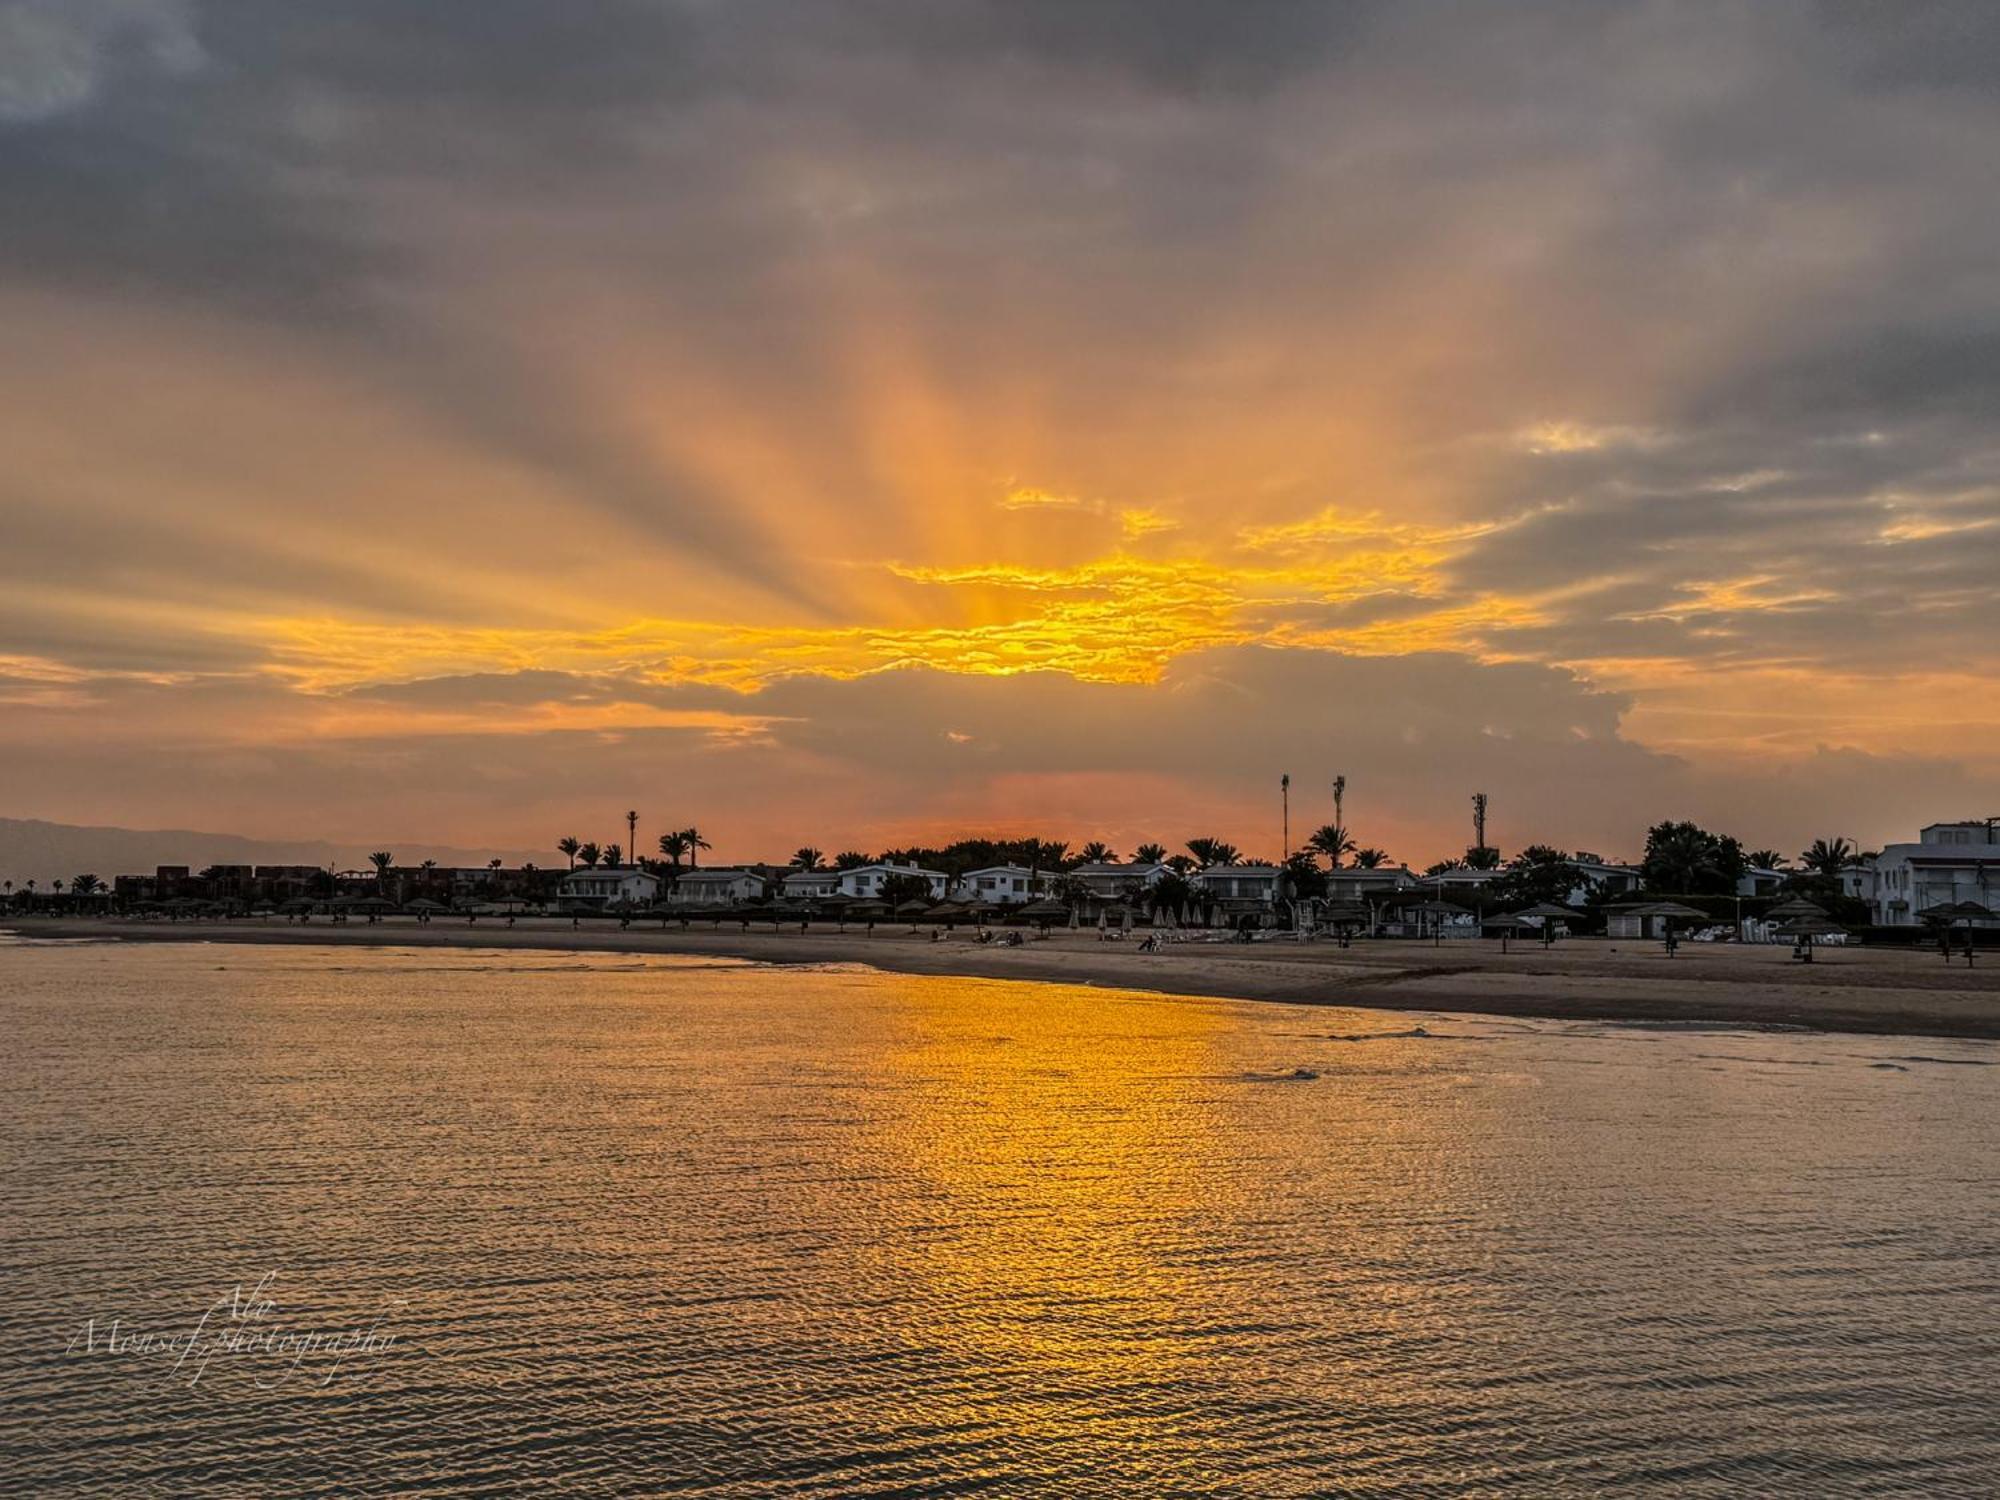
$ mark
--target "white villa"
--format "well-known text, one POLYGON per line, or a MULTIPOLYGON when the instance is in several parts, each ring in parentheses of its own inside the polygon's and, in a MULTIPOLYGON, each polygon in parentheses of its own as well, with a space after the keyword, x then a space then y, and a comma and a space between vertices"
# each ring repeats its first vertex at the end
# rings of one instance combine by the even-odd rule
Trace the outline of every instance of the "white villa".
POLYGON ((1371 896, 1415 888, 1421 883, 1419 877, 1406 866, 1381 866, 1374 868, 1341 867, 1327 872, 1326 899, 1338 902, 1365 902, 1371 896))
POLYGON ((659 894, 660 880, 636 866, 621 866, 581 867, 566 874, 559 889, 559 899, 607 905, 623 902, 651 904, 659 894))
POLYGON ((739 868, 693 869, 681 875, 675 886, 675 901, 690 906, 734 906, 762 898, 765 893, 765 879, 756 872, 739 868))
POLYGON ((1579 908, 1599 893, 1613 896, 1629 894, 1638 890, 1643 882, 1641 869, 1637 866, 1605 860, 1594 854, 1579 851, 1572 863, 1577 881, 1562 904, 1579 908))
POLYGON ((1267 864, 1210 865, 1195 876, 1199 886, 1216 900, 1224 915, 1232 919, 1253 915, 1261 917, 1273 911, 1282 891, 1285 872, 1281 867, 1267 864))
POLYGON ((1172 873, 1171 868, 1163 863, 1132 863, 1105 862, 1079 864, 1068 872, 1070 878, 1080 884, 1093 897, 1102 900, 1117 900, 1138 895, 1154 886, 1167 874, 1172 873))
POLYGON ((953 899, 1000 904, 1024 904, 1047 891, 1051 873, 1011 864, 972 869, 959 876, 951 891, 953 899))
POLYGON ((782 877, 780 884, 783 898, 788 901, 808 901, 839 894, 842 872, 830 869, 801 870, 795 869, 782 877))
POLYGON ((1917 925, 1928 908, 1966 902, 1984 907, 2000 922, 2000 819, 1971 819, 1922 827, 1918 842, 1890 844, 1870 860, 1843 873, 1843 890, 1869 904, 1873 921, 1883 925, 1917 925))
POLYGON ((893 877, 916 877, 926 881, 932 899, 943 899, 950 881, 944 872, 908 865, 877 863, 857 867, 839 872, 839 894, 855 898, 872 899, 880 896, 887 882, 893 877))

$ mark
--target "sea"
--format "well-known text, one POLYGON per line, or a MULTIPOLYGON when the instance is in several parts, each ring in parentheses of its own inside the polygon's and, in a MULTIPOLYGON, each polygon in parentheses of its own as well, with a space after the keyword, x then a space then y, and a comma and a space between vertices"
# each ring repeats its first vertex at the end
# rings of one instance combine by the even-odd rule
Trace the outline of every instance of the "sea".
POLYGON ((1986 1496, 2000 1493, 2000 1049, 1989 1042, 1435 1015, 1175 998, 1106 989, 651 956, 16 940, 0 945, 0 1491, 22 1495, 1232 1496, 1986 1496))

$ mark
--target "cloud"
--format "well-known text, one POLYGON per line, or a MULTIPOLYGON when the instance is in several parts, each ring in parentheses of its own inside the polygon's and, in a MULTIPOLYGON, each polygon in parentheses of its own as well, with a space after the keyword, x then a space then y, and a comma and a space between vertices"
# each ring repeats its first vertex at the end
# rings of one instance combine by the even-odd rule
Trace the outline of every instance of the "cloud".
MULTIPOLYGON (((1351 721, 1422 721, 1412 690, 1481 704, 1497 669, 1535 670, 1621 701, 1617 787, 1672 791, 1681 761, 1744 754, 1774 767, 1937 742, 1923 726, 1952 722, 1932 785, 1982 785, 1990 713, 1967 705, 2000 669, 1988 619, 2000 545, 1998 201, 1990 190, 2000 18, 1989 6, 1242 5, 605 3, 582 15, 526 0, 321 5, 292 0, 0 4, 0 322, 0 655, 48 753, 88 703, 108 744, 220 715, 235 739, 186 739, 233 764, 312 725, 355 737, 404 713, 449 744, 488 716, 497 766, 543 765, 540 735, 621 767, 635 744, 699 746, 703 766, 778 752, 818 769, 785 794, 885 807, 902 789, 793 735, 889 689, 883 667, 923 668, 913 738, 969 763, 1024 734, 1116 744, 1154 796, 1187 798, 1195 762, 1150 762, 1118 726, 1142 721, 1233 770, 1235 751, 1141 710, 1210 697, 1183 673, 1275 646, 1314 664, 1285 690, 1339 694, 1351 721), (733 718, 736 693, 816 682, 826 701, 733 718)), ((1081 748, 1036 785, 1085 811, 1126 773, 1081 748)), ((924 805, 984 817, 1028 789, 987 777, 924 805)), ((302 785, 363 788, 288 747, 302 785)), ((1800 779, 1831 798, 1861 771, 1800 779)))
POLYGON ((47 120, 90 104, 114 73, 128 68, 181 77, 201 68, 206 58, 194 28, 191 5, 184 0, 8 0, 0 6, 0 126, 47 120))

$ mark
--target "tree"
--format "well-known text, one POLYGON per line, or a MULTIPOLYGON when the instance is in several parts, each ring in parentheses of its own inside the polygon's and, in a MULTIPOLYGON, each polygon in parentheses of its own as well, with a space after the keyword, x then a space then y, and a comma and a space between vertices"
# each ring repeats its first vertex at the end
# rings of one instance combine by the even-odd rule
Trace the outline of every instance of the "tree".
POLYGON ((1291 899, 1302 900, 1321 898, 1327 894, 1328 880, 1326 872, 1322 871, 1310 849, 1293 852, 1285 861, 1286 881, 1291 899))
POLYGON ((1856 848, 1844 838, 1825 839, 1817 839, 1800 856, 1800 862, 1806 870, 1830 880, 1837 880, 1842 871, 1855 863, 1856 848))
POLYGON ((1186 847, 1202 867, 1234 865, 1240 860, 1240 853, 1235 845, 1208 836, 1186 840, 1186 847))
POLYGON ((80 898, 89 898, 99 893, 104 887, 99 878, 93 874, 85 873, 71 879, 70 886, 73 896, 80 898))
POLYGON ((578 855, 582 846, 579 840, 573 836, 566 836, 558 841, 556 845, 559 852, 567 856, 571 871, 575 868, 578 855))
POLYGON ((613 842, 604 846, 601 856, 601 862, 605 867, 614 868, 620 865, 624 852, 619 843, 613 842))
POLYGON ((697 828, 690 827, 681 831, 681 836, 686 842, 686 848, 689 858, 690 869, 698 868, 698 856, 700 851, 711 849, 712 845, 702 836, 697 828))
POLYGON ((1184 877, 1192 873, 1199 868, 1197 861, 1186 854, 1175 854, 1162 861, 1173 871, 1184 877))
POLYGON ((1789 863, 1788 857, 1772 849, 1766 848, 1749 852, 1745 857, 1748 865, 1756 868, 1777 871, 1787 870, 1789 863))
POLYGON ((863 867, 875 863, 873 856, 859 851, 847 850, 839 853, 834 857, 834 868, 838 871, 845 871, 863 867))
POLYGON ((424 883, 427 887, 431 882, 438 864, 435 859, 425 859, 421 863, 419 868, 423 876, 424 883))
POLYGON ((577 859, 588 868, 596 868, 602 855, 598 845, 592 842, 582 844, 577 852, 577 859))
POLYGON ((812 872, 820 869, 823 859, 822 850, 807 846, 797 850, 793 857, 793 864, 802 871, 812 872))
POLYGON ((1439 861, 1426 868, 1424 872, 1426 877, 1435 877, 1441 874, 1468 869, 1464 860, 1455 858, 1439 861))
POLYGON ((1146 890, 1145 895, 1151 917, 1156 921, 1161 911, 1166 911, 1177 920, 1184 920, 1195 903, 1196 895, 1195 886, 1181 873, 1176 871, 1163 875, 1146 890))
POLYGON ((1147 864, 1158 864, 1164 862, 1166 855, 1165 847, 1155 842, 1147 842, 1139 845, 1133 852, 1133 860, 1138 863, 1147 864))
POLYGON ((1568 852, 1548 845, 1531 845, 1514 858, 1493 883, 1493 894, 1507 904, 1529 905, 1565 902, 1576 883, 1575 867, 1568 852))
POLYGON ((676 879, 683 858, 688 852, 686 835, 678 830, 660 836, 658 844, 659 852, 669 860, 676 879))
POLYGON ((921 876, 907 873, 894 873, 885 877, 881 883, 879 897, 892 908, 910 900, 928 900, 932 894, 929 880, 921 876))
POLYGON ((1045 868, 1060 869, 1069 852, 1067 842, 1032 839, 1025 841, 1024 850, 1029 870, 1029 889, 1032 894, 1038 884, 1041 871, 1045 868))
POLYGON ((1502 859, 1499 849, 1490 846, 1476 845, 1467 848, 1462 864, 1465 869, 1481 871, 1491 871, 1501 869, 1502 859))
POLYGON ((368 855, 368 861, 375 868, 378 893, 386 888, 386 876, 394 861, 394 855, 388 851, 376 851, 368 855))
MULTIPOLYGON (((494 857, 488 861, 488 867, 490 871, 498 872, 502 868, 503 864, 502 858, 494 857)), ((426 862, 426 868, 429 868, 429 862, 426 862)))
POLYGON ((1355 842, 1344 827, 1336 823, 1323 825, 1310 834, 1306 841, 1307 848, 1325 856, 1330 870, 1340 868, 1343 858, 1356 850, 1355 842))
POLYGON ((1084 863, 1115 863, 1119 857, 1105 842, 1093 840, 1085 844, 1079 851, 1079 860, 1084 863))
POLYGON ((1645 887, 1652 892, 1670 894, 1731 894, 1746 865, 1740 844, 1733 838, 1713 834, 1690 821, 1666 821, 1649 828, 1641 868, 1645 887))
POLYGON ((1360 849, 1354 854, 1354 866, 1359 869, 1373 870, 1387 866, 1390 858, 1386 851, 1373 846, 1360 849))

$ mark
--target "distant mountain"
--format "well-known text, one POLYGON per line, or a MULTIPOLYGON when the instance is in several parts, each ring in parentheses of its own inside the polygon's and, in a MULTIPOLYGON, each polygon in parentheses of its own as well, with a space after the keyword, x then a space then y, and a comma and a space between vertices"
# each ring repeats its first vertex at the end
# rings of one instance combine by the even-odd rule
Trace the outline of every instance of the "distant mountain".
POLYGON ((185 865, 197 871, 208 864, 296 864, 345 869, 366 868, 366 855, 375 848, 394 851, 399 866, 431 859, 444 866, 480 866, 497 857, 512 867, 529 861, 550 869, 562 861, 560 855, 498 848, 461 848, 387 839, 370 843, 258 840, 235 835, 181 830, 137 830, 114 827, 73 826, 38 820, 0 818, 0 880, 12 880, 17 888, 31 878, 44 888, 55 878, 67 880, 80 873, 93 873, 108 883, 117 874, 151 873, 159 865, 185 865))

